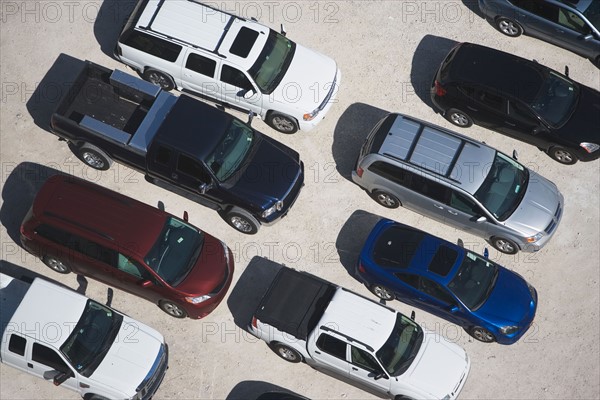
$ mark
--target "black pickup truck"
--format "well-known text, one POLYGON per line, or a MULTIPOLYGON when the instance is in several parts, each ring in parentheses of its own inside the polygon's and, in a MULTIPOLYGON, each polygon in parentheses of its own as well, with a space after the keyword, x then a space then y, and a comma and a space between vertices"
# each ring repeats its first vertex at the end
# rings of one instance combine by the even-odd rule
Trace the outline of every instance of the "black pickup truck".
POLYGON ((118 70, 111 70, 88 61, 51 117, 52 132, 67 142, 78 157, 91 168, 107 170, 114 160, 145 174, 146 180, 218 211, 227 222, 241 233, 255 234, 261 225, 273 223, 286 215, 298 196, 304 181, 303 165, 297 152, 253 129, 249 124, 207 104, 186 95, 176 96, 164 91, 159 87, 118 70))

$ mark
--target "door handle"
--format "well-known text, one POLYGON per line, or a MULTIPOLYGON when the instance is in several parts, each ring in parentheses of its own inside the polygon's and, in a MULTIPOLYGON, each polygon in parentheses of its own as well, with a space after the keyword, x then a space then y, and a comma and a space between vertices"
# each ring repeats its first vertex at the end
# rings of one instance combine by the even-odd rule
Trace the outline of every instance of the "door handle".
POLYGON ((321 354, 321 352, 315 350, 316 355, 317 354, 321 354))
POLYGON ((517 125, 508 121, 504 121, 504 123, 510 126, 514 127, 517 125))
POLYGON ((444 209, 444 207, 434 203, 433 206, 439 209, 444 209))
POLYGON ((352 367, 353 372, 354 371, 358 371, 358 368, 352 367))
POLYGON ((453 211, 451 210, 447 210, 450 214, 454 215, 458 215, 458 212, 453 211))
POLYGON ((172 173, 171 175, 172 179, 178 179, 178 174, 176 173, 172 173))
POLYGON ((467 106, 465 107, 473 111, 478 111, 478 109, 471 106, 467 106))
POLYGON ((190 74, 185 73, 184 76, 187 77, 192 77, 192 75, 190 74))
POLYGON ((29 368, 33 368, 33 364, 29 363, 27 363, 27 365, 29 368))

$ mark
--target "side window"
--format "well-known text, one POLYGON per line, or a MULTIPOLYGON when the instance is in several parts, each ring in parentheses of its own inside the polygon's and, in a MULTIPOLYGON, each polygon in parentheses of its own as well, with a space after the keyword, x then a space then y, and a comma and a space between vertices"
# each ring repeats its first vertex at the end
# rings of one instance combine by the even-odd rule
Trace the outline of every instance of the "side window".
POLYGON ((591 28, 587 25, 583 19, 582 19, 576 14, 564 8, 559 7, 558 16, 558 23, 563 26, 585 35, 591 33, 591 28))
POLYGON ((171 156, 171 150, 162 146, 158 146, 155 157, 155 161, 156 163, 168 166, 170 164, 171 156))
POLYGON ((34 343, 32 351, 32 360, 52 368, 57 371, 66 372, 70 371, 70 370, 60 356, 52 349, 42 345, 38 343, 34 343))
POLYGON ((486 106, 497 111, 501 112, 505 112, 505 103, 503 98, 497 95, 484 91, 478 91, 477 95, 477 99, 486 106))
POLYGON ((450 197, 449 206, 473 216, 478 215, 482 215, 481 209, 479 208, 477 204, 467 197, 453 190, 450 197))
POLYGON ((346 350, 347 344, 341 340, 327 334, 323 333, 319 337, 317 341, 317 347, 323 351, 327 353, 343 360, 346 360, 346 350))
POLYGON ((370 372, 378 373, 382 372, 381 368, 373 356, 369 353, 363 350, 353 346, 351 346, 351 362, 355 365, 370 372))
POLYGON ((80 236, 71 234, 69 242, 67 245, 69 248, 85 255, 88 257, 112 266, 115 266, 116 256, 116 252, 80 236))
POLYGON ((402 273, 395 273, 394 275, 403 282, 411 286, 416 289, 420 288, 419 287, 419 278, 417 275, 402 273))
POLYGON ((210 178, 202 166, 195 160, 183 154, 179 156, 177 166, 177 170, 187 175, 192 177, 205 183, 210 183, 210 178))
POLYGON ((406 170, 382 161, 376 161, 369 166, 368 170, 393 182, 400 185, 404 186, 408 186, 410 182, 410 179, 413 174, 406 170))
POLYGON ((533 124, 537 124, 537 120, 533 114, 524 106, 517 102, 509 101, 508 106, 508 113, 511 117, 520 121, 533 124))
POLYGON ((455 303, 454 299, 449 295, 447 291, 438 284, 437 283, 426 278, 420 277, 420 287, 421 291, 447 304, 451 304, 455 303))
POLYGON ((130 258, 120 253, 119 252, 118 259, 117 268, 124 272, 140 279, 149 280, 153 280, 149 272, 146 271, 144 267, 140 265, 137 261, 130 258))
POLYGON ((9 351, 24 357, 26 344, 26 339, 20 336, 13 334, 12 334, 9 341, 9 351))
POLYGON ((70 234, 64 231, 54 227, 42 224, 35 228, 35 232, 42 237, 56 243, 64 246, 68 246, 70 239, 70 234))
POLYGON ((424 177, 424 176, 415 174, 411 182, 411 189, 433 200, 445 203, 449 195, 450 189, 443 185, 430 179, 424 177))
POLYGON ((558 22, 558 7, 555 6, 544 1, 536 0, 510 0, 514 5, 532 13, 548 20, 552 22, 558 22))
POLYGON ((246 90, 252 90, 254 89, 252 85, 246 76, 240 71, 234 68, 227 65, 223 65, 221 73, 221 81, 246 90))
POLYGON ((475 95, 475 89, 471 87, 463 85, 462 85, 458 87, 458 90, 464 95, 470 99, 473 99, 475 95))
POLYGON ((190 53, 186 62, 185 68, 209 77, 214 77, 216 66, 216 61, 202 56, 194 53, 190 53))
POLYGON ((132 30, 129 35, 121 40, 123 44, 134 48, 165 60, 172 62, 176 61, 182 49, 182 46, 138 31, 132 30))

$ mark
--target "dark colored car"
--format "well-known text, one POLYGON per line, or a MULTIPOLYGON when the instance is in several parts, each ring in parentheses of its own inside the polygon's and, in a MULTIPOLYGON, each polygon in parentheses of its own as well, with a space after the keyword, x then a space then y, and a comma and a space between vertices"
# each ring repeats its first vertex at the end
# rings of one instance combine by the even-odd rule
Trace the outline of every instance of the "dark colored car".
POLYGON ((573 164, 578 161, 591 161, 600 157, 600 92, 572 80, 568 77, 540 64, 497 50, 469 43, 461 43, 453 48, 442 63, 432 82, 431 96, 434 107, 456 126, 469 127, 474 123, 536 146, 558 162, 565 164, 573 164))
POLYGON ((478 0, 480 10, 493 25, 501 32, 510 37, 515 37, 525 34, 545 41, 566 49, 591 60, 600 69, 600 1, 596 0, 478 0))
POLYGON ((513 344, 528 330, 533 321, 537 306, 537 291, 519 275, 471 251, 419 230, 384 218, 373 228, 362 249, 357 267, 357 276, 375 295, 385 300, 397 299, 408 304, 422 309, 461 326, 476 339, 485 342, 497 342, 503 344, 513 344))
POLYGON ((59 273, 73 272, 102 282, 154 302, 164 311, 177 318, 202 318, 214 310, 223 299, 231 283, 234 269, 234 261, 230 249, 221 241, 188 223, 186 217, 182 220, 165 212, 125 196, 80 179, 58 175, 48 179, 39 192, 21 227, 21 241, 25 249, 40 258, 49 267, 59 273))

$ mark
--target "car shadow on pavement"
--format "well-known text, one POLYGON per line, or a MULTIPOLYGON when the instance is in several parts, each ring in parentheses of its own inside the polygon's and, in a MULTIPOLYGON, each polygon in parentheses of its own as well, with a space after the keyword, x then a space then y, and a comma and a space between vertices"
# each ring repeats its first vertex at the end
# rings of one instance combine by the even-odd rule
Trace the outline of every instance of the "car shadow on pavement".
POLYGON ((410 78, 415 94, 426 104, 433 109, 433 104, 431 100, 430 93, 431 84, 436 73, 441 63, 449 52, 458 42, 445 38, 432 35, 426 35, 420 42, 413 55, 410 78))
POLYGON ((282 265, 262 257, 254 256, 238 280, 235 286, 230 292, 227 302, 228 307, 234 318, 235 324, 242 329, 246 330, 263 296, 279 271, 282 267, 282 265))
POLYGON ((376 123, 390 112, 362 103, 354 103, 346 109, 337 122, 334 132, 334 139, 332 147, 332 152, 338 173, 346 179, 351 180, 351 174, 358 156, 361 147, 365 139, 376 123))
POLYGON ((242 381, 237 384, 226 397, 226 400, 253 400, 258 398, 262 395, 261 399, 268 400, 284 400, 302 399, 305 397, 301 397, 294 393, 282 387, 263 381, 242 381))
POLYGON ((355 277, 355 267, 362 248, 369 234, 373 228, 382 218, 382 217, 363 210, 356 210, 350 216, 341 229, 336 240, 336 247, 339 256, 340 262, 347 271, 350 276, 355 277))
POLYGON ((27 109, 36 125, 46 131, 50 131, 50 123, 51 117, 63 96, 67 92, 78 75, 85 65, 84 61, 75 58, 65 54, 60 54, 43 78, 36 87, 33 93, 26 104, 27 109))
MULTIPOLYGON (((0 209, 0 221, 5 228, 10 238, 20 247, 20 226, 24 218, 32 204, 37 193, 47 179, 52 176, 63 173, 59 170, 38 164, 29 162, 22 162, 12 169, 5 181, 2 190, 2 205, 0 209)), ((9 166, 3 166, 8 170, 9 166)), ((4 251, 9 251, 5 247, 4 251)))
POLYGON ((93 29, 95 37, 100 46, 102 52, 111 58, 114 58, 114 51, 120 34, 124 25, 134 8, 137 2, 136 0, 104 0, 99 10, 95 20, 93 29))

